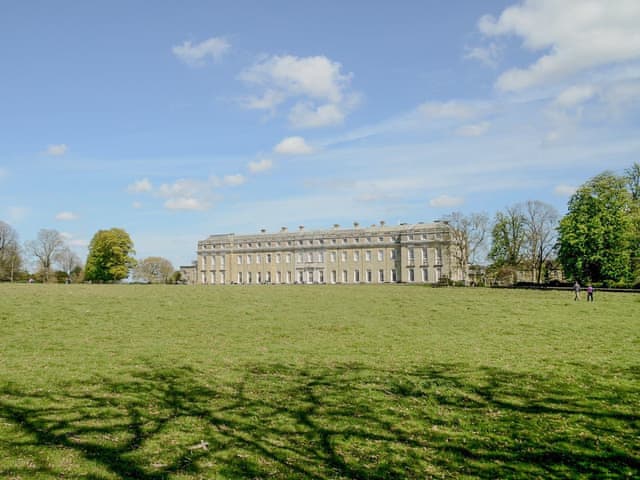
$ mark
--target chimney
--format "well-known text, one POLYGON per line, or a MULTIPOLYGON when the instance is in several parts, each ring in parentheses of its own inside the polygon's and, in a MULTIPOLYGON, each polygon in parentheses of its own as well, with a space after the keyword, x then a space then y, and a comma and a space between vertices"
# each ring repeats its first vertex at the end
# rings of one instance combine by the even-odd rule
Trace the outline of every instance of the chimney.
POLYGON ((353 227, 356 228, 360 227, 359 226, 359 222, 355 221, 353 223, 353 227))
POLYGON ((385 226, 385 222, 386 221, 382 220, 380 222, 380 227, 384 227, 385 226))
POLYGON ((336 223, 336 224, 333 225, 334 230, 335 229, 339 229, 340 227, 340 225, 336 223))
POLYGON ((288 228, 284 226, 282 227, 281 227, 280 231, 283 232, 287 232, 288 228))
POLYGON ((303 231, 304 229, 304 225, 300 225, 299 228, 300 231, 303 231))
POLYGON ((260 230, 262 234, 266 233, 266 228, 265 230, 264 228, 260 230))

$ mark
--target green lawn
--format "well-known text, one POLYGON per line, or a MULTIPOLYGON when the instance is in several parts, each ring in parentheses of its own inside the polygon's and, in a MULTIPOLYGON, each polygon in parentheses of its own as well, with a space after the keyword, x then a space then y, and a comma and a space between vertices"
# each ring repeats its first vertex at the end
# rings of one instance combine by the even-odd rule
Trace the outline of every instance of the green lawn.
POLYGON ((438 478, 638 478, 640 474, 640 295, 596 293, 595 303, 574 302, 572 292, 372 286, 185 287, 181 286, 0 285, 0 479, 88 479, 313 478, 317 479, 438 478))

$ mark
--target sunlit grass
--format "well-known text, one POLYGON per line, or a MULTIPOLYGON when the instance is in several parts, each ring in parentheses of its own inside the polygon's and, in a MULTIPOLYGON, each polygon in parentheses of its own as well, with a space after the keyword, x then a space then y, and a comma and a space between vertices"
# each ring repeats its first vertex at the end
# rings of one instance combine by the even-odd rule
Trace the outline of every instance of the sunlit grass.
POLYGON ((557 292, 381 286, 297 286, 245 287, 0 285, 0 478, 162 479, 171 478, 632 478, 640 475, 640 295, 596 293, 596 303, 574 302, 571 293, 557 292))

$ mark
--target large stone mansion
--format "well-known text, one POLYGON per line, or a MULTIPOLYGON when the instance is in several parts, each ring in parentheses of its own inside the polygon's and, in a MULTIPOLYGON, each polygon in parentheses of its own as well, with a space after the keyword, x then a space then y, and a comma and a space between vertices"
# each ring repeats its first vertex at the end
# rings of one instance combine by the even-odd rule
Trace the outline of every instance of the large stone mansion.
POLYGON ((285 226, 277 233, 262 232, 254 235, 216 234, 198 242, 197 260, 192 267, 182 267, 184 277, 191 283, 204 285, 257 284, 322 284, 439 283, 442 279, 462 280, 463 276, 454 259, 457 249, 451 227, 445 222, 406 224, 388 226, 381 222, 369 227, 361 227, 355 222, 352 228, 344 229, 337 225, 327 230, 307 230, 301 225, 297 231, 289 231, 285 226))

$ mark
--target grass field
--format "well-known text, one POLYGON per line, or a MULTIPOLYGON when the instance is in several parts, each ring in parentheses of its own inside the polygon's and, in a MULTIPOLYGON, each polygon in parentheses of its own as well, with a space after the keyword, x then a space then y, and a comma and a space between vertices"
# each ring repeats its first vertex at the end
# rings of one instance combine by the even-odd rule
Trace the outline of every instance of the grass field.
POLYGON ((595 303, 575 302, 571 292, 376 286, 185 287, 181 286, 0 285, 0 477, 10 479, 107 479, 310 478, 319 479, 446 478, 640 478, 640 295, 596 293, 595 303))

